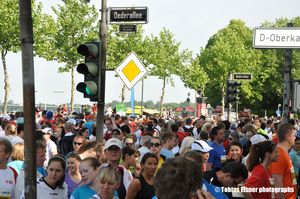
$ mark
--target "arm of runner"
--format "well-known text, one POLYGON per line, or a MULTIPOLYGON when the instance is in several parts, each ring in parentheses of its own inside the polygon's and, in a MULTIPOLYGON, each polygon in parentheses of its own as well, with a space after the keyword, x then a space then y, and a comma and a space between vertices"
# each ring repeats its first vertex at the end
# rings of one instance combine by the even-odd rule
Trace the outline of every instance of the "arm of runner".
POLYGON ((126 199, 134 199, 139 191, 140 191, 141 187, 141 184, 139 180, 138 179, 134 179, 129 186, 128 189, 126 196, 126 199))
POLYGON ((254 199, 251 193, 249 192, 244 192, 243 194, 245 199, 254 199))
MULTIPOLYGON (((283 187, 283 176, 279 174, 272 174, 272 176, 274 180, 274 187, 283 187)), ((276 194, 276 198, 279 199, 285 199, 285 197, 284 193, 277 192, 279 193, 274 193, 276 194)))

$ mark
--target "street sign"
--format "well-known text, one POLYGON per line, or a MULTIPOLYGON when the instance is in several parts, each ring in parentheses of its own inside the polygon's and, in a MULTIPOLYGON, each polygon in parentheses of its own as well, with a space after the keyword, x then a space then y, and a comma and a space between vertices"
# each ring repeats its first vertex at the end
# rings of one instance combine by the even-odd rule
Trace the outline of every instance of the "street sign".
POLYGON ((142 63, 134 52, 131 52, 115 70, 118 75, 124 83, 129 90, 133 87, 134 87, 136 83, 146 75, 147 71, 143 64, 142 63))
POLYGON ((298 80, 299 81, 294 81, 293 89, 294 88, 293 94, 294 92, 293 99, 293 112, 300 112, 300 81, 298 80))
POLYGON ((289 27, 275 28, 271 27, 273 28, 256 28, 254 29, 253 40, 253 47, 256 48, 300 48, 300 28, 298 27, 289 27))
POLYGON ((148 23, 148 8, 146 7, 111 7, 109 8, 108 9, 108 20, 112 25, 113 23, 116 24, 126 23, 143 24, 148 23))
POLYGON ((233 76, 233 80, 252 80, 252 74, 250 73, 234 73, 233 76))
POLYGON ((119 32, 128 33, 135 33, 137 30, 137 25, 129 24, 123 24, 119 25, 119 32))

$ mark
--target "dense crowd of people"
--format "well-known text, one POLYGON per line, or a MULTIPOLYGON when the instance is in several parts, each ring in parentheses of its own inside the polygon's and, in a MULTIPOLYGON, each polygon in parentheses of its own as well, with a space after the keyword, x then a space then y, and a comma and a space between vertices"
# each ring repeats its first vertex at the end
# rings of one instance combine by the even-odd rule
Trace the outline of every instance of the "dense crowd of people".
POLYGON ((37 198, 56 199, 165 199, 212 199, 243 198, 250 199, 254 198, 262 199, 281 198, 294 199, 298 197, 298 193, 300 161, 300 133, 298 120, 290 119, 289 123, 281 124, 280 118, 248 118, 233 122, 223 121, 218 118, 207 118, 203 115, 199 118, 187 117, 164 118, 156 117, 129 117, 116 114, 105 116, 103 133, 104 141, 100 143, 96 141, 96 116, 91 112, 69 114, 64 112, 45 111, 36 113, 36 130, 32 135, 36 141, 36 171, 24 171, 24 133, 23 129, 24 121, 22 112, 0 115, 0 198, 11 199, 20 199, 25 197, 25 172, 36 172, 37 198))

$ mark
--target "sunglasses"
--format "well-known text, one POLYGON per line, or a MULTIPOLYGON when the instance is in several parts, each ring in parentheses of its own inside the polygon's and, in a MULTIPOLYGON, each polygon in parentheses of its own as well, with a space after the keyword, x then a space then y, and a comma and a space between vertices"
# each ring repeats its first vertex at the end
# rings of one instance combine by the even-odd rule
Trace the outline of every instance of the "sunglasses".
POLYGON ((79 146, 83 144, 78 142, 73 142, 74 145, 79 145, 79 146))
POLYGON ((160 145, 160 143, 151 143, 151 147, 159 147, 160 145))
POLYGON ((134 144, 132 143, 125 143, 126 146, 132 146, 134 144))

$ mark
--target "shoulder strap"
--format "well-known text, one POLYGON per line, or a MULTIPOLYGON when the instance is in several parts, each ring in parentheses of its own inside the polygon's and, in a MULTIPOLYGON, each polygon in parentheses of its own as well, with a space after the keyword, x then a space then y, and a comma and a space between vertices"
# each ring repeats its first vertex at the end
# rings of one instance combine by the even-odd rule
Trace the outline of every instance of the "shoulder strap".
POLYGON ((17 179, 18 173, 16 171, 13 167, 9 166, 9 167, 13 172, 15 181, 16 183, 17 179))

